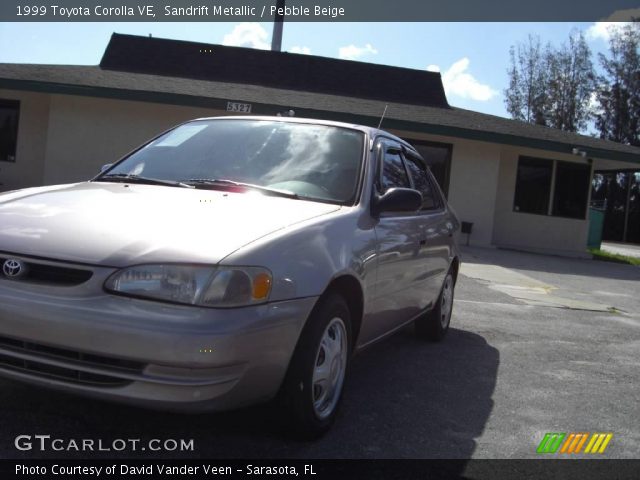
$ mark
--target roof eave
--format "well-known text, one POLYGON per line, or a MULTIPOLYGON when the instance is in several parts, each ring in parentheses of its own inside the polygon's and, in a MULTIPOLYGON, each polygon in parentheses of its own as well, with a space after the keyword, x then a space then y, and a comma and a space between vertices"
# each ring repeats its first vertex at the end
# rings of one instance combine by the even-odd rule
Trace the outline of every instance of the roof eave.
MULTIPOLYGON (((636 163, 640 163, 640 155, 632 153, 591 147, 580 144, 579 137, 576 142, 567 143, 529 137, 429 123, 414 122, 390 118, 385 118, 383 128, 390 129, 461 138, 472 140, 537 149, 569 154, 574 147, 585 151, 588 157, 636 163)), ((46 82, 32 80, 0 78, 0 88, 27 91, 148 102, 185 106, 202 107, 220 110, 226 110, 227 103, 230 99, 196 96, 166 92, 159 92, 140 90, 46 82)), ((263 115, 273 115, 284 108, 295 108, 297 116, 344 122, 374 127, 379 123, 379 118, 359 114, 297 107, 293 105, 281 105, 252 102, 252 114, 263 115)))

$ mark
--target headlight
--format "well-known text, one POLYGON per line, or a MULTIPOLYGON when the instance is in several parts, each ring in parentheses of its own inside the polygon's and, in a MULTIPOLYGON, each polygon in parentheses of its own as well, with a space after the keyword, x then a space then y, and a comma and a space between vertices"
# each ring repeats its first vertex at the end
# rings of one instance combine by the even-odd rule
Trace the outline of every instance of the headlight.
POLYGON ((244 306, 267 302, 270 293, 272 282, 272 275, 267 269, 259 267, 219 267, 215 268, 198 266, 152 264, 136 266, 120 270, 107 279, 105 286, 106 290, 121 294, 186 304, 215 307, 231 307, 244 306))

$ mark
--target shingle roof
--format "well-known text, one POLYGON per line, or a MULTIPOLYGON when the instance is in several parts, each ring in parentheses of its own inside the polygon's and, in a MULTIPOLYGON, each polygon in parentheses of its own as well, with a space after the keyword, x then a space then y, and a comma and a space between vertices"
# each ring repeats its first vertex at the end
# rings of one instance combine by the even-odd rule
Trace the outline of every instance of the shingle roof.
MULTIPOLYGON (((382 101, 250 85, 106 70, 96 66, 38 65, 30 64, 0 64, 0 88, 53 92, 57 93, 125 99, 186 105, 196 105, 225 110, 227 101, 240 101, 253 104, 252 114, 274 114, 285 109, 293 108, 297 115, 345 121, 375 126, 387 102, 382 101)), ((517 121, 457 108, 441 108, 389 102, 383 128, 424 132, 570 153, 574 147, 584 150, 592 157, 607 158, 640 163, 640 148, 517 121)))
POLYGON ((104 69, 239 84, 253 85, 290 90, 329 94, 407 104, 449 108, 440 74, 435 72, 308 55, 293 54, 285 52, 207 44, 170 39, 119 34, 113 33, 99 65, 104 69))

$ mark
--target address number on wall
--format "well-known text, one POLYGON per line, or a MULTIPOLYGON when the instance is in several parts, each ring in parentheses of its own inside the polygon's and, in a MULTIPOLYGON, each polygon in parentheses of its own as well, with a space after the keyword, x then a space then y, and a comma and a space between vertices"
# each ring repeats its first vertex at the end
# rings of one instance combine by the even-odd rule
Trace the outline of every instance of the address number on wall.
POLYGON ((251 113, 251 111, 252 105, 247 103, 231 102, 227 102, 227 108, 226 110, 230 112, 251 113))

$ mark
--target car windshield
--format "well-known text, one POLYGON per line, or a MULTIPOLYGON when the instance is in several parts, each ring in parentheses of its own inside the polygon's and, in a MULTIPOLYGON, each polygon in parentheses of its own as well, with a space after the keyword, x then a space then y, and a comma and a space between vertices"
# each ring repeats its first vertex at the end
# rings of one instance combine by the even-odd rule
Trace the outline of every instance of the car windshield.
POLYGON ((97 178, 96 182, 123 179, 178 182, 198 188, 255 188, 266 193, 287 194, 292 198, 302 198, 344 204, 354 203, 363 154, 364 137, 362 132, 345 128, 283 121, 223 119, 194 121, 182 125, 162 135, 134 153, 97 178))

